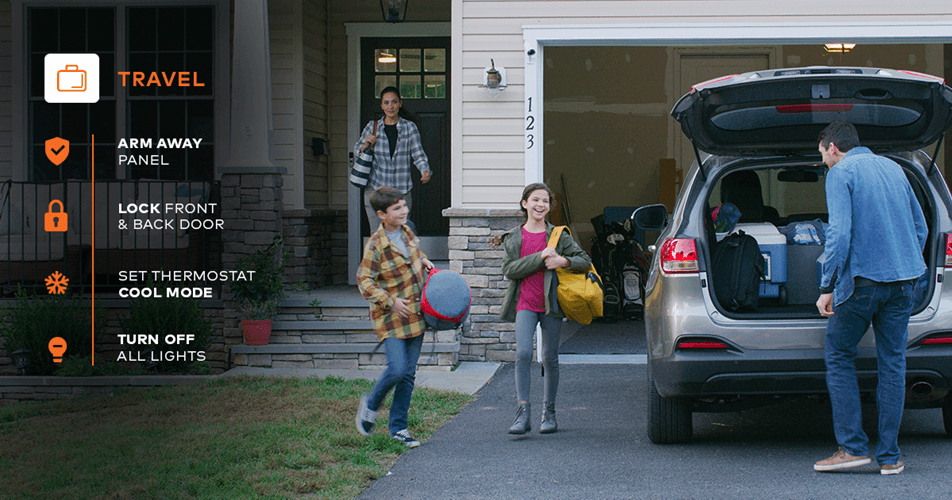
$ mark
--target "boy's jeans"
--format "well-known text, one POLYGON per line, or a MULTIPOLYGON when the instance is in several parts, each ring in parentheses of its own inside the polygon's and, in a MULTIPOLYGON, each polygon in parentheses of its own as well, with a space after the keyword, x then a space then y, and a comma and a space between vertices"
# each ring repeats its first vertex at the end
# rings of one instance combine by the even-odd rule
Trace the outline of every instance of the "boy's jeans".
POLYGON ((878 441, 874 455, 880 465, 895 464, 899 459, 898 434, 904 406, 907 329, 911 309, 914 286, 909 282, 893 282, 857 287, 847 300, 834 308, 834 315, 829 318, 825 345, 826 377, 833 413, 834 432, 839 445, 849 454, 855 456, 869 456, 869 440, 862 427, 862 416, 855 364, 858 343, 871 324, 874 328, 877 351, 878 383, 876 398, 879 416, 878 441))
POLYGON ((376 383, 368 398, 367 404, 371 410, 377 411, 390 389, 394 387, 393 401, 390 408, 389 417, 389 430, 391 435, 408 428, 407 418, 411 396, 414 387, 416 367, 422 346, 423 334, 407 339, 400 339, 393 337, 385 339, 383 345, 387 358, 387 368, 376 383))

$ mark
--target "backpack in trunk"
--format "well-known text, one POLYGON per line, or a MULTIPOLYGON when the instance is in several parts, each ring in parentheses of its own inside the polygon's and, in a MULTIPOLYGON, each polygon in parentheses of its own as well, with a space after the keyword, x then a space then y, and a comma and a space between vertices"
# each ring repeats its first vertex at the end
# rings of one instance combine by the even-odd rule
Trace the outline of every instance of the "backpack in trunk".
POLYGON ((765 262, 756 239, 741 231, 725 237, 716 247, 713 258, 713 269, 712 278, 715 295, 720 305, 731 312, 753 312, 757 310, 759 298, 759 285, 765 274, 765 262))

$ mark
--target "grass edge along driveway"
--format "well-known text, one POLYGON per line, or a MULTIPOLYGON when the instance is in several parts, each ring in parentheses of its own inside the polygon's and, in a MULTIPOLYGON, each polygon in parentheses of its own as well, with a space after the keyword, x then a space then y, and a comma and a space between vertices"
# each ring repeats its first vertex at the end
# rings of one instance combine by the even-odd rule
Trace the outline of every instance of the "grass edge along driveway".
MULTIPOLYGON (((139 499, 164 498, 353 498, 373 480, 386 473, 405 447, 389 438, 386 428, 389 399, 381 409, 373 437, 361 437, 353 426, 359 395, 370 391, 372 381, 325 378, 221 377, 188 385, 140 389, 76 399, 0 406, 0 499, 30 498, 139 499)), ((423 441, 473 399, 470 395, 416 388, 410 408, 409 425, 412 434, 423 441)))

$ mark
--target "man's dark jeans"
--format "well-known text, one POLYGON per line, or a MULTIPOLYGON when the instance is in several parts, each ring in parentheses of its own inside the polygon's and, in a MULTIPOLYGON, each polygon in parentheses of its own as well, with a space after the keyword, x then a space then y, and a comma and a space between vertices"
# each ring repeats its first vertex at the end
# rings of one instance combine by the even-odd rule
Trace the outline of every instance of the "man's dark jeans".
POLYGON ((826 378, 833 411, 834 432, 839 445, 849 454, 855 456, 869 456, 869 440, 862 427, 862 416, 855 364, 858 343, 872 323, 877 349, 878 371, 877 404, 879 416, 878 442, 874 454, 880 465, 895 464, 899 459, 898 434, 904 406, 907 329, 914 292, 914 283, 906 281, 889 283, 861 282, 848 299, 834 308, 827 327, 825 357, 827 372, 826 378))

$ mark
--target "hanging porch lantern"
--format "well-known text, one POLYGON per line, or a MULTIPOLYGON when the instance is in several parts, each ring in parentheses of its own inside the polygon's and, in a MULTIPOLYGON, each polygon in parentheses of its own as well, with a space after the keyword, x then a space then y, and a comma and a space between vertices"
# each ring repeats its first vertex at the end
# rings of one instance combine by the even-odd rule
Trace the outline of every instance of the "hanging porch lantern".
POLYGON ((405 18, 408 0, 380 0, 383 18, 385 22, 396 23, 403 22, 405 18))

